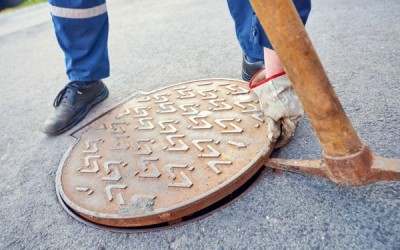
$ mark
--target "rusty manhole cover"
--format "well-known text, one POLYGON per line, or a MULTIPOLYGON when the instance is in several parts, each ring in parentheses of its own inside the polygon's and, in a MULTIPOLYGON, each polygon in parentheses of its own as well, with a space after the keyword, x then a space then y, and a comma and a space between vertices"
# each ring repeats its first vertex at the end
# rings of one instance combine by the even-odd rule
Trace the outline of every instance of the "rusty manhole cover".
POLYGON ((73 134, 77 140, 61 162, 57 175, 57 192, 68 207, 85 219, 101 225, 123 227, 134 227, 158 224, 176 220, 196 212, 222 199, 242 185, 258 171, 273 149, 273 145, 267 138, 267 127, 263 120, 257 97, 242 81, 220 79, 211 79, 182 83, 149 93, 138 93, 73 134))

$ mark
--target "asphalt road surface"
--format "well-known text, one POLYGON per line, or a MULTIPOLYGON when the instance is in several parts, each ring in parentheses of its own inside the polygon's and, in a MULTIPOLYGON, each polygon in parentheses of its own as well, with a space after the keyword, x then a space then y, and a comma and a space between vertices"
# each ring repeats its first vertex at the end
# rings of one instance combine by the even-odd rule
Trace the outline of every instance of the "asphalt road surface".
MULTIPOLYGON (((47 5, 43 4, 22 10, 0 14, 0 170, 0 249, 244 249, 248 248, 293 249, 400 249, 400 183, 379 183, 362 187, 342 187, 320 178, 288 173, 267 175, 254 188, 232 204, 205 218, 176 228, 156 232, 129 234, 113 233, 92 228, 76 221, 65 212, 58 202, 55 192, 55 173, 60 160, 72 141, 67 134, 49 138, 40 131, 40 126, 51 109, 52 100, 67 81, 62 54, 56 41, 47 5)), ((110 28, 109 49, 112 66, 112 76, 106 80, 111 92, 110 97, 94 109, 81 124, 88 122, 137 90, 148 91, 168 85, 190 80, 215 77, 240 78, 241 66, 241 52, 235 37, 233 24, 225 1, 205 0, 201 1, 187 0, 156 1, 152 0, 114 0, 109 2, 110 28)), ((400 158, 400 76, 400 0, 326 0, 315 1, 307 28, 321 59, 339 97, 354 126, 363 140, 377 155, 400 158)), ((275 155, 283 158, 310 159, 321 157, 321 149, 307 119, 301 123, 294 139, 275 155)))

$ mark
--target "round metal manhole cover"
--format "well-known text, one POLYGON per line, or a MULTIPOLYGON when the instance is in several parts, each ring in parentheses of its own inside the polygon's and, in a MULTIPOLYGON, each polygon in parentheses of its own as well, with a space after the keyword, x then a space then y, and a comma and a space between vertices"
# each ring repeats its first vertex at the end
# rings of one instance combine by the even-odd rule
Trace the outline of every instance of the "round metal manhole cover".
POLYGON ((123 227, 133 227, 153 225, 176 220, 205 208, 227 196, 243 184, 259 170, 271 152, 274 146, 267 138, 268 127, 264 122, 256 94, 249 90, 245 82, 223 79, 211 79, 182 83, 149 93, 138 93, 76 132, 72 136, 78 139, 63 159, 57 173, 57 191, 64 203, 72 210, 87 220, 101 225, 123 227))

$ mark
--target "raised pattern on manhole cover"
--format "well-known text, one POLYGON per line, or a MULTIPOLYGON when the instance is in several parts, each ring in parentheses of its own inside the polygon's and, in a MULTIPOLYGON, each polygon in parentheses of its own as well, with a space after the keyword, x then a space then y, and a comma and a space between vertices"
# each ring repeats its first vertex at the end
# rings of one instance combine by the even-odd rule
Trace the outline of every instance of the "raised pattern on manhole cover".
POLYGON ((86 219, 103 225, 125 227, 151 225, 176 220, 200 210, 216 202, 232 192, 248 180, 261 166, 274 147, 267 137, 267 128, 260 110, 257 96, 241 81, 221 79, 211 79, 183 83, 149 93, 139 93, 89 124, 74 134, 78 139, 61 163, 57 175, 57 190, 67 206, 86 219))

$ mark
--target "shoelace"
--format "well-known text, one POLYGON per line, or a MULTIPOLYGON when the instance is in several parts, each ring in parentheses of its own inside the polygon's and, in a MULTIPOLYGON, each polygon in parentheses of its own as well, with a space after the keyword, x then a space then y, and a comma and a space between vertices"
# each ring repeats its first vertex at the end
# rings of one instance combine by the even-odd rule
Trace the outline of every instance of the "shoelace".
POLYGON ((54 107, 58 107, 61 103, 61 100, 62 102, 64 96, 68 89, 72 89, 70 90, 77 92, 79 94, 81 94, 78 87, 74 85, 71 84, 73 83, 69 83, 59 92, 54 101, 53 104, 54 107))

